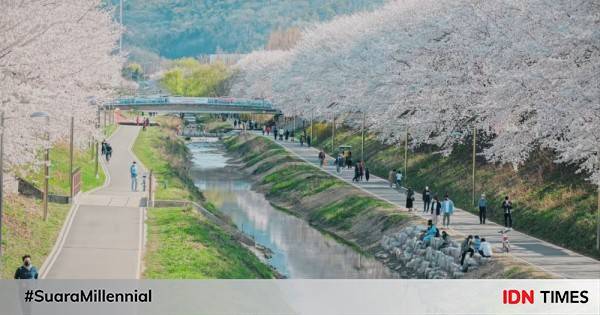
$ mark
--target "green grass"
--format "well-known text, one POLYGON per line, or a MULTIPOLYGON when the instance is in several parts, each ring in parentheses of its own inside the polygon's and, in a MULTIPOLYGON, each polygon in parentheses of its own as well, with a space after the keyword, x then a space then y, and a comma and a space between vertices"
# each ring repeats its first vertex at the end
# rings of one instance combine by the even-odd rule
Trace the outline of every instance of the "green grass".
POLYGON ((152 279, 266 279, 275 277, 273 271, 261 262, 256 256, 233 239, 220 228, 209 222, 204 217, 189 209, 173 208, 156 208, 148 210, 148 241, 147 245, 145 278, 152 279))
MULTIPOLYGON (((391 208, 392 206, 385 202, 366 196, 351 196, 347 198, 330 203, 319 209, 311 214, 310 218, 311 224, 316 221, 329 226, 336 226, 340 229, 347 230, 352 227, 352 220, 364 212, 374 208, 391 208)), ((403 217, 399 214, 395 217, 401 218, 403 217)))
POLYGON ((111 136, 118 128, 118 125, 116 124, 109 124, 103 128, 103 135, 107 138, 111 136))
MULTIPOLYGON (((62 143, 57 143, 50 151, 50 155, 51 165, 49 170, 50 174, 49 185, 49 190, 51 194, 68 195, 70 190, 69 183, 69 148, 68 144, 62 143)), ((92 148, 82 150, 77 148, 74 152, 74 169, 80 166, 82 183, 82 190, 85 191, 101 186, 105 180, 105 173, 100 165, 98 169, 98 178, 96 178, 95 169, 95 159, 92 154, 92 148)), ((43 168, 41 165, 36 168, 32 167, 25 167, 21 173, 24 173, 23 178, 35 185, 38 189, 43 187, 43 168)))
POLYGON ((183 176, 186 172, 186 168, 189 161, 189 153, 184 143, 172 134, 170 130, 160 127, 149 127, 146 131, 140 132, 132 149, 136 155, 146 167, 153 170, 153 173, 157 180, 157 186, 155 198, 159 200, 199 200, 201 197, 187 176, 183 176))
POLYGON ((16 268, 22 264, 21 257, 26 254, 31 255, 34 264, 39 269, 50 252, 55 242, 69 209, 69 205, 49 203, 49 213, 47 221, 43 221, 43 211, 40 201, 36 201, 30 198, 26 198, 19 196, 6 197, 5 204, 2 249, 3 247, 3 254, 0 258, 0 266, 2 266, 0 273, 0 279, 13 279, 16 268))
MULTIPOLYGON (((527 163, 514 172, 512 167, 487 163, 482 159, 478 159, 476 176, 477 182, 477 196, 485 192, 490 206, 487 216, 496 222, 503 222, 500 206, 503 196, 510 195, 515 205, 513 217, 516 229, 564 247, 600 258, 600 252, 594 249, 595 241, 597 194, 595 187, 585 180, 584 174, 576 174, 573 166, 553 163, 554 157, 549 152, 535 152, 527 163)), ((476 209, 471 203, 471 168, 470 145, 458 145, 450 156, 446 157, 435 153, 436 147, 424 146, 408 153, 408 185, 419 191, 428 185, 433 192, 442 195, 448 193, 458 207, 475 213, 476 209)), ((368 135, 365 142, 365 156, 371 173, 386 178, 390 168, 404 169, 404 151, 400 145, 394 146, 383 145, 374 135, 368 135)), ((336 144, 352 144, 354 156, 360 156, 361 134, 343 127, 336 131, 336 144)), ((324 148, 328 152, 332 154, 330 125, 316 124, 313 142, 315 146, 324 148)), ((477 151, 482 152, 482 143, 477 151)))

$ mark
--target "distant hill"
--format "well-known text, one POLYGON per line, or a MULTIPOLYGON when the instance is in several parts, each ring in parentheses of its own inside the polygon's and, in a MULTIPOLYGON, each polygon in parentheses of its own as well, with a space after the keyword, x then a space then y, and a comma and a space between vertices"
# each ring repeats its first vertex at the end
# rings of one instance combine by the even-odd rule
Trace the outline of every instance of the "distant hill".
MULTIPOLYGON (((311 22, 328 20, 337 15, 371 9, 380 5, 387 0, 124 0, 124 23, 127 30, 124 40, 126 46, 139 48, 157 53, 164 57, 175 58, 220 52, 245 52, 264 47, 272 32, 311 22)), ((118 5, 119 0, 110 0, 114 5, 118 5)))

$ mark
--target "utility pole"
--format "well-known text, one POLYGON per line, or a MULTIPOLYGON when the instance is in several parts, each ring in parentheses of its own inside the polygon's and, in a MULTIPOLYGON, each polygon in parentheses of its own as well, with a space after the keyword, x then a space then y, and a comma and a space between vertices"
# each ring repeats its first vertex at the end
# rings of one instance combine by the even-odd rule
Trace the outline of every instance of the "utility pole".
POLYGON ((120 21, 119 19, 120 26, 121 30, 120 28, 119 47, 119 55, 122 55, 122 51, 123 33, 124 28, 123 23, 123 0, 120 0, 119 9, 120 21))
POLYGON ((0 258, 2 255, 2 231, 3 209, 3 173, 4 141, 4 130, 5 132, 4 125, 5 115, 3 111, 0 114, 0 258))
POLYGON ((477 132, 477 128, 475 124, 473 127, 473 133, 472 162, 472 204, 475 205, 476 195, 476 181, 475 177, 476 169, 476 146, 477 132))
POLYGON ((597 217, 597 226, 596 245, 596 249, 599 250, 600 250, 600 184, 598 187, 598 198, 597 217))
POLYGON ((336 114, 332 113, 332 152, 336 151, 335 150, 335 123, 336 125, 335 119, 335 115, 336 114))
POLYGON ((71 202, 72 204, 73 192, 73 172, 74 156, 73 158, 74 152, 74 118, 75 117, 71 116, 70 121, 70 141, 69 162, 69 178, 70 194, 71 202))
POLYGON ((311 112, 311 130, 310 132, 311 142, 314 142, 315 141, 314 136, 314 112, 311 112))
POLYGON ((404 159, 404 178, 405 186, 407 183, 407 170, 408 152, 408 145, 409 129, 407 128, 405 136, 405 141, 404 159))
POLYGON ((362 132, 361 143, 361 157, 362 161, 365 161, 364 153, 365 135, 365 126, 366 114, 367 113, 363 112, 361 134, 362 132))
POLYGON ((49 121, 50 117, 46 115, 46 142, 47 140, 45 151, 44 174, 44 186, 43 205, 43 209, 44 211, 43 218, 45 222, 47 220, 48 212, 48 205, 49 183, 49 172, 50 160, 49 156, 50 146, 49 121))

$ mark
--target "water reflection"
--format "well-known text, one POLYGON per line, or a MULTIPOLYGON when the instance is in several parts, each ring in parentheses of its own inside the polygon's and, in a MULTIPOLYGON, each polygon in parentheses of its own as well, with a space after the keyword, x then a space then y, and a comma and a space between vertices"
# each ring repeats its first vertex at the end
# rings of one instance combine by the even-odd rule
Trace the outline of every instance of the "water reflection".
POLYGON ((197 142, 189 145, 194 157, 194 167, 191 175, 195 183, 204 193, 207 199, 217 206, 222 212, 230 216, 241 231, 255 238, 256 242, 272 250, 273 256, 267 261, 283 274, 291 278, 398 278, 399 274, 393 272, 378 261, 360 255, 350 248, 321 233, 309 225, 303 220, 273 208, 263 195, 251 190, 251 183, 244 179, 244 175, 227 165, 227 159, 217 142, 197 142))

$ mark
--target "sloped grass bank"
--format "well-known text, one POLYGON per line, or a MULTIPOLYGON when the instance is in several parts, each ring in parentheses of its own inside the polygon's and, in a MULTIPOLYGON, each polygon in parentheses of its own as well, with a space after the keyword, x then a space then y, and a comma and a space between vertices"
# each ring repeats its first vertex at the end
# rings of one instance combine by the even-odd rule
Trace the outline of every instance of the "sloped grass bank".
POLYGON ((53 247, 71 205, 49 203, 48 216, 48 221, 43 221, 43 208, 41 202, 32 198, 28 198, 21 196, 6 196, 3 220, 3 235, 2 244, 3 254, 0 258, 0 279, 13 279, 16 268, 22 264, 21 257, 26 254, 31 255, 34 265, 40 268, 53 247))
POLYGON ((183 141, 177 137, 174 127, 178 120, 167 117, 160 117, 160 126, 149 127, 145 131, 141 131, 133 146, 133 150, 136 155, 145 166, 153 171, 157 185, 155 192, 155 199, 160 200, 201 200, 202 196, 187 174, 190 167, 191 154, 183 141))
MULTIPOLYGON (((478 158, 476 172, 477 196, 485 192, 490 206, 488 217, 496 222, 503 222, 501 203, 505 195, 509 195, 513 200, 515 208, 513 219, 515 229, 575 251, 599 258, 600 254, 595 248, 597 193, 595 187, 585 180, 583 175, 576 174, 573 166, 554 163, 552 154, 547 152, 537 152, 516 172, 512 167, 487 163, 483 158, 478 158)), ((456 147, 453 153, 447 157, 437 154, 435 148, 424 146, 408 153, 408 185, 419 192, 427 185, 436 193, 442 195, 448 193, 458 207, 476 214, 477 210, 471 203, 472 186, 471 181, 471 146, 460 145, 456 147)), ((365 139, 365 157, 371 173, 386 179, 389 169, 404 169, 404 152, 401 145, 384 145, 371 134, 365 139)), ((336 132, 336 143, 352 145, 355 156, 360 156, 361 138, 360 133, 346 128, 339 128, 336 132)), ((331 155, 331 126, 324 124, 314 124, 314 146, 323 148, 331 155)), ((483 151, 481 146, 477 152, 483 151)))
MULTIPOLYGON (((424 224, 424 220, 402 211, 390 204, 367 194, 355 187, 340 180, 297 158, 277 144, 265 138, 247 135, 225 139, 225 144, 231 154, 236 157, 242 168, 246 172, 256 181, 255 188, 264 193, 276 208, 307 220, 311 225, 360 252, 371 254, 377 253, 381 249, 380 242, 384 235, 393 234, 407 225, 424 224)), ((548 278, 552 276, 535 267, 516 259, 510 255, 496 255, 492 261, 476 271, 465 274, 465 278, 492 278, 505 279, 528 278, 548 278)), ((460 240, 464 235, 454 234, 453 239, 460 240)))
MULTIPOLYGON (((268 266, 264 264, 247 248, 242 245, 224 228, 215 224, 196 211, 186 207, 177 207, 173 208, 150 208, 147 212, 148 217, 147 221, 148 235, 144 260, 144 278, 154 279, 269 279, 275 277, 275 272, 268 266)), ((201 202, 205 199, 188 176, 191 156, 187 147, 176 135, 175 129, 180 120, 161 116, 161 126, 148 128, 139 134, 134 146, 134 152, 146 167, 154 170, 158 185, 155 198, 159 200, 191 200, 201 202)), ((206 203, 205 208, 219 216, 220 215, 212 205, 206 203)))
MULTIPOLYGON (((50 157, 51 165, 49 169, 50 176, 49 181, 49 192, 53 194, 68 196, 70 191, 69 158, 69 143, 58 143, 50 149, 50 157)), ((105 179, 105 175, 101 166, 98 167, 98 177, 96 177, 95 168, 95 158, 92 152, 92 148, 86 149, 74 149, 74 168, 79 167, 81 172, 82 190, 87 191, 100 186, 104 184, 105 179)), ((39 188, 43 187, 44 174, 42 165, 38 167, 30 167, 23 169, 22 174, 23 178, 39 188)), ((39 161, 43 161, 42 157, 39 161)))
POLYGON ((239 245, 237 241, 219 227, 210 222, 206 218, 190 208, 153 208, 148 210, 148 244, 147 248, 145 278, 152 279, 266 279, 274 277, 273 271, 248 250, 239 245))
POLYGON ((224 140, 229 152, 237 157, 245 170, 253 176, 258 190, 263 191, 275 207, 307 220, 314 227, 332 235, 362 252, 373 253, 379 245, 379 241, 384 233, 390 233, 404 225, 416 222, 416 218, 400 212, 392 205, 375 198, 340 180, 290 155, 285 149, 266 138, 249 135, 244 135, 224 140))

